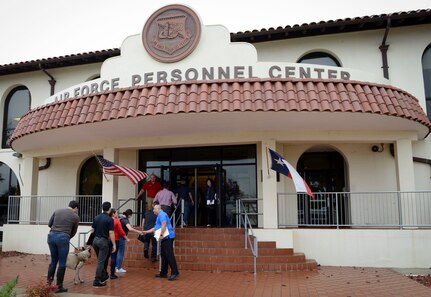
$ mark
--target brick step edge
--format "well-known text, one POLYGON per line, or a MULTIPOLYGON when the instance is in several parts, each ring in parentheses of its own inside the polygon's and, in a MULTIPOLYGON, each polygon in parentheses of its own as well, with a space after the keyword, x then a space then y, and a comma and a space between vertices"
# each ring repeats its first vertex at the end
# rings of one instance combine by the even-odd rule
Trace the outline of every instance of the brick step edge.
MULTIPOLYGON (((253 263, 254 259, 253 255, 243 256, 228 256, 193 255, 186 255, 176 254, 175 256, 178 262, 207 263, 213 264, 220 263, 227 263, 225 264, 233 263, 237 264, 246 263, 253 263)), ((293 263, 301 263, 306 261, 305 255, 300 253, 289 256, 282 257, 278 256, 257 256, 257 263, 262 264, 273 264, 280 263, 278 264, 293 263)))
MULTIPOLYGON (((229 249, 223 248, 214 248, 210 247, 202 248, 193 247, 175 246, 175 254, 184 254, 215 255, 235 256, 240 255, 251 255, 251 249, 249 248, 245 249, 244 247, 240 248, 229 249)), ((295 254, 293 248, 281 248, 277 249, 273 248, 259 248, 258 251, 259 256, 286 256, 295 254)))
MULTIPOLYGON (((254 264, 215 264, 193 263, 178 263, 179 270, 208 271, 213 271, 217 272, 226 271, 249 272, 254 272, 254 264)), ((309 260, 303 263, 296 263, 274 264, 256 264, 256 270, 258 271, 265 272, 263 271, 270 272, 293 271, 312 271, 317 270, 317 263, 313 260, 309 260)))

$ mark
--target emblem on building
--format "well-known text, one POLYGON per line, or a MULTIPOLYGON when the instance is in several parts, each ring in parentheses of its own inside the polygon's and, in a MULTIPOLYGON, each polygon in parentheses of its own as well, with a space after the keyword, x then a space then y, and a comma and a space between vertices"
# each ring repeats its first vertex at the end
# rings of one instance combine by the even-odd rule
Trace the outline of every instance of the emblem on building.
POLYGON ((193 52, 199 41, 201 32, 201 24, 199 18, 195 12, 186 6, 178 5, 168 5, 154 12, 147 21, 143 29, 142 38, 143 44, 147 52, 155 59, 161 62, 169 63, 178 61, 183 59, 193 52))

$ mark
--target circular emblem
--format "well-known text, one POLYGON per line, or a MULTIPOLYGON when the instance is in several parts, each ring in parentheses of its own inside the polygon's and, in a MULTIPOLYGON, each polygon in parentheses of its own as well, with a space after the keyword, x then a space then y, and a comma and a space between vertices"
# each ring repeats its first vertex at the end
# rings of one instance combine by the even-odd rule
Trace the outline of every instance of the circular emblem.
POLYGON ((161 62, 169 63, 178 61, 183 59, 193 52, 199 41, 201 32, 201 26, 199 18, 195 12, 186 6, 178 5, 168 5, 154 12, 147 21, 143 29, 142 38, 143 44, 147 52, 155 59, 161 62))

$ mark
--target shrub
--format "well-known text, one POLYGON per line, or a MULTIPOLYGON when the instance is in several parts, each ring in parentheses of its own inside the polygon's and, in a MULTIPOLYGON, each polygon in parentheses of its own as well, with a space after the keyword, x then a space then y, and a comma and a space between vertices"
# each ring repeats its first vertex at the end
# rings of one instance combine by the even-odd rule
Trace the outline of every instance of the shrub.
POLYGON ((57 288, 57 286, 53 284, 48 284, 44 281, 39 281, 39 282, 32 286, 27 287, 26 292, 26 296, 31 297, 50 297, 54 296, 54 293, 57 288))
POLYGON ((16 278, 8 282, 0 288, 0 297, 14 297, 16 296, 16 292, 13 291, 18 281, 18 275, 16 278))

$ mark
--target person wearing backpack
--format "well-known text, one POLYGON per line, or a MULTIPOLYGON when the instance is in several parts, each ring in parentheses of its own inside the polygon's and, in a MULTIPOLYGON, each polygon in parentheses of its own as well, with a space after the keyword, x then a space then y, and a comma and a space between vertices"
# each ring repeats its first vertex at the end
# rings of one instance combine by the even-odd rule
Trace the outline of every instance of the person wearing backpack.
MULTIPOLYGON (((129 220, 134 212, 130 209, 127 209, 127 210, 123 212, 123 216, 120 217, 120 221, 123 229, 126 234, 126 236, 128 235, 129 231, 142 235, 143 233, 142 231, 135 229, 130 225, 130 221, 129 220)), ((126 246, 126 240, 124 237, 120 237, 119 242, 118 252, 116 262, 116 268, 115 272, 118 273, 124 273, 127 271, 126 270, 122 268, 122 265, 124 257, 126 246)))

